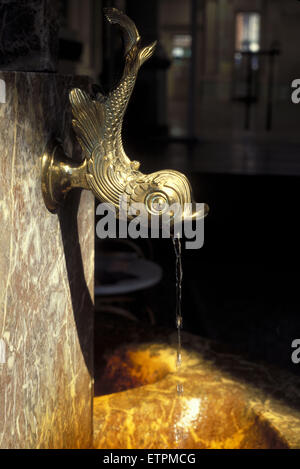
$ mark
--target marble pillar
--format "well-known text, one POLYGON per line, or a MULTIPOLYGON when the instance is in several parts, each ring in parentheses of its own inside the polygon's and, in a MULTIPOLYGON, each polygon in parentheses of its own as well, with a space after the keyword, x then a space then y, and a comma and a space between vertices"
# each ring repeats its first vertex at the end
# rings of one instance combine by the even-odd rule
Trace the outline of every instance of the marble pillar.
POLYGON ((0 9, 0 66, 1 70, 43 71, 56 71, 58 52, 58 36, 59 24, 60 4, 59 0, 1 0, 0 9))
POLYGON ((47 211, 42 198, 40 177, 41 171, 41 156, 48 139, 53 135, 61 137, 69 153, 74 145, 73 158, 81 159, 71 128, 71 118, 67 92, 75 86, 88 90, 88 79, 42 73, 0 72, 0 86, 2 99, 0 103, 0 223, 0 332, 1 348, 0 373, 0 448, 89 448, 92 441, 93 350, 94 219, 94 197, 89 191, 74 191, 69 197, 65 205, 56 216, 47 211))

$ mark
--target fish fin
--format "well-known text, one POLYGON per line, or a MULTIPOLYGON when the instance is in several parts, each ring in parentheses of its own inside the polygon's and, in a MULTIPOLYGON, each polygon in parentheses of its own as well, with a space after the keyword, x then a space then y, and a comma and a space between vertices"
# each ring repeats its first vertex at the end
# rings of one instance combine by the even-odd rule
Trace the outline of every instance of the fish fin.
POLYGON ((77 88, 70 91, 69 97, 72 108, 73 116, 72 124, 78 140, 87 158, 89 158, 97 145, 102 141, 105 116, 105 110, 102 102, 92 100, 85 92, 77 88))

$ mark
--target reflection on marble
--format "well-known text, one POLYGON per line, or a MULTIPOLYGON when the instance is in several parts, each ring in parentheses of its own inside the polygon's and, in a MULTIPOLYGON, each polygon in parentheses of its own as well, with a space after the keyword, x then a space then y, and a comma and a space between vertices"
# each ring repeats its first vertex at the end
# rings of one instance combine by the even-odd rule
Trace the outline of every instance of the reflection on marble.
POLYGON ((121 449, 131 448, 166 449, 271 449, 300 448, 300 380, 293 376, 270 367, 247 362, 223 349, 219 345, 191 334, 183 333, 183 345, 182 366, 180 372, 176 372, 176 333, 160 329, 147 329, 119 318, 101 317, 101 327, 96 327, 96 374, 95 389, 97 396, 94 401, 94 448, 121 449), (183 385, 183 394, 177 395, 177 384, 183 385))
MULTIPOLYGON (((70 150, 72 133, 68 91, 76 85, 88 90, 88 79, 50 74, 0 72, 0 78, 6 83, 6 104, 0 104, 0 171, 1 175, 0 194, 0 337, 6 344, 6 363, 0 366, 0 448, 87 448, 91 442, 92 398, 93 289, 94 267, 94 224, 93 195, 86 191, 71 194, 66 205, 58 215, 50 214, 45 207, 42 197, 40 177, 41 169, 41 155, 50 136, 67 137, 64 144, 70 150)), ((79 158, 81 153, 76 153, 72 156, 79 158)))
POLYGON ((0 16, 1 20, 0 31, 0 70, 36 71, 55 71, 58 52, 59 6, 59 0, 2 0, 0 7, 0 16))

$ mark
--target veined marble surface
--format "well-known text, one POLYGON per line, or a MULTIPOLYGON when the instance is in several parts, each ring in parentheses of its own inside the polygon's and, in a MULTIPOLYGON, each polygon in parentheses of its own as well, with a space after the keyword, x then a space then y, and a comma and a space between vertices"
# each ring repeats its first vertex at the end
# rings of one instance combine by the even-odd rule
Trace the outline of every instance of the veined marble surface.
MULTIPOLYGON (((90 446, 92 437, 93 337, 94 230, 94 198, 89 191, 74 192, 58 215, 50 214, 44 205, 41 190, 41 156, 50 135, 65 138, 65 147, 71 149, 71 140, 76 141, 70 126, 71 118, 67 92, 75 86, 88 90, 88 79, 42 73, 0 72, 0 80, 4 80, 6 91, 5 102, 0 104, 0 222, 0 338, 5 345, 5 363, 0 364, 0 448, 85 448, 90 446)), ((74 158, 81 158, 80 152, 75 152, 74 158)))
POLYGON ((42 71, 55 71, 58 54, 58 37, 60 5, 58 0, 2 0, 0 6, 0 16, 1 20, 0 29, 0 68, 3 70, 42 71))

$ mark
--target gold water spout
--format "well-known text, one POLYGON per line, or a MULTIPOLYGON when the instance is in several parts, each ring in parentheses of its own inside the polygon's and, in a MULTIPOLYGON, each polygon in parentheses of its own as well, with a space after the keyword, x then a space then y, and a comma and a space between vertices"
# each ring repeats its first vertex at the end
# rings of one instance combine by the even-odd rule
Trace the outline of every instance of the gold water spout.
MULTIPOLYGON (((66 156, 62 147, 58 142, 50 142, 42 158, 42 190, 45 203, 50 212, 54 212, 62 205, 67 194, 72 188, 79 187, 91 190, 100 201, 112 204, 118 214, 120 210, 120 200, 126 200, 128 214, 131 206, 136 203, 143 204, 147 215, 162 215, 169 207, 177 205, 182 208, 182 214, 186 204, 193 203, 191 188, 189 181, 182 173, 174 170, 164 170, 145 175, 139 169, 140 163, 129 159, 124 150, 122 142, 122 127, 124 115, 137 78, 138 71, 142 64, 152 56, 156 45, 156 41, 147 46, 141 46, 141 38, 133 21, 120 11, 114 8, 106 8, 104 12, 107 19, 110 23, 119 25, 123 33, 125 46, 125 64, 122 77, 118 85, 106 95, 99 93, 93 99, 85 92, 79 89, 72 89, 69 97, 73 114, 73 128, 83 151, 84 159, 83 163, 79 164, 66 156)), ((202 209, 189 211, 189 218, 203 218, 208 211, 208 205, 202 204, 202 209)), ((171 212, 171 219, 176 219, 176 213, 171 212)))

